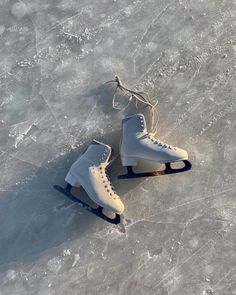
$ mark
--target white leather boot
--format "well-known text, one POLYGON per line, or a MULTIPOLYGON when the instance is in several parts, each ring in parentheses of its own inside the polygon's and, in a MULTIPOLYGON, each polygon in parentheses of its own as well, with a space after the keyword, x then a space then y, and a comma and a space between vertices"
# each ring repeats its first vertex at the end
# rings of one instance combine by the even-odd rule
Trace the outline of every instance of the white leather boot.
POLYGON ((120 151, 122 164, 124 166, 136 166, 139 159, 149 160, 160 163, 167 163, 188 160, 188 154, 185 150, 175 147, 174 147, 162 142, 158 139, 154 138, 152 134, 148 133, 146 127, 146 122, 145 118, 143 114, 136 114, 126 118, 122 122, 122 135, 120 151))
POLYGON ((100 206, 109 210, 115 213, 120 214, 124 211, 124 206, 118 195, 116 193, 109 179, 106 171, 106 167, 108 166, 109 162, 108 162, 111 155, 111 147, 95 140, 94 139, 86 151, 71 167, 67 175, 66 176, 65 181, 72 186, 82 186, 92 200, 100 206))

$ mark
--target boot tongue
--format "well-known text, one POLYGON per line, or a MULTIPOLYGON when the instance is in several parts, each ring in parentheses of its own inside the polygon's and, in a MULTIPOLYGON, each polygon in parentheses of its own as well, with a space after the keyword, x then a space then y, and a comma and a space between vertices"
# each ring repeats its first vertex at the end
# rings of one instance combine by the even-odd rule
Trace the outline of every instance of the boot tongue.
POLYGON ((111 155, 111 147, 110 147, 107 145, 95 140, 93 140, 89 146, 87 150, 84 155, 88 160, 96 165, 100 165, 101 163, 108 162, 111 155))

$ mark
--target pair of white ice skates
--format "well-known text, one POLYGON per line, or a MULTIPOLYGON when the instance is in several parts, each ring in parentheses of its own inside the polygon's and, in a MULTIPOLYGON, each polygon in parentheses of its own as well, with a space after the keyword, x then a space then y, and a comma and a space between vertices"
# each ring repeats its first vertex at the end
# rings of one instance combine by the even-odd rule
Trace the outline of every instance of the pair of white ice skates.
MULTIPOLYGON (((191 164, 187 161, 188 157, 188 153, 184 150, 164 143, 157 139, 151 134, 147 132, 146 121, 143 114, 136 114, 126 118, 122 122, 122 132, 120 150, 121 161, 123 166, 127 166, 129 174, 119 177, 122 178, 143 177, 167 174, 185 171, 191 168, 191 164), (132 166, 136 166, 140 159, 166 164, 166 169, 162 171, 156 172, 135 174, 132 169, 132 166), (185 164, 185 168, 175 169, 171 169, 170 162, 177 162, 182 160, 185 164)), ((103 143, 94 140, 89 146, 85 152, 71 167, 66 176, 67 188, 63 190, 59 186, 55 187, 75 201, 75 199, 70 192, 72 187, 82 186, 88 195, 99 207, 95 210, 79 200, 77 201, 86 209, 108 221, 115 223, 119 223, 119 215, 123 213, 125 207, 110 181, 106 169, 109 164, 112 151, 111 147, 103 143), (103 207, 117 214, 115 220, 106 217, 102 212, 103 207)))

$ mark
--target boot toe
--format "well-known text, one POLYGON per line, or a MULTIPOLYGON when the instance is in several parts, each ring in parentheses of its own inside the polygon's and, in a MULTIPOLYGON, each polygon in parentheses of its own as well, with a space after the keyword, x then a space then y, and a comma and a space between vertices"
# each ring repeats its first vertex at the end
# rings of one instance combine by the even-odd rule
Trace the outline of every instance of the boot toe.
POLYGON ((188 158, 188 154, 186 150, 178 148, 176 148, 176 154, 179 159, 183 160, 187 160, 188 158))
POLYGON ((112 208, 113 206, 113 211, 118 214, 119 214, 119 215, 123 213, 125 208, 123 202, 118 198, 116 200, 115 199, 113 204, 112 208))

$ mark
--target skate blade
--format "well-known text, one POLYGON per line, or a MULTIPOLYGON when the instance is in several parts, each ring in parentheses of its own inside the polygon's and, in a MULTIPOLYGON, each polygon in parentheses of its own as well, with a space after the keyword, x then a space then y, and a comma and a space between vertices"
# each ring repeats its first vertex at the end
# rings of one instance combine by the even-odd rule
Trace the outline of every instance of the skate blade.
POLYGON ((184 167, 180 168, 173 168, 171 167, 171 163, 167 163, 165 164, 166 168, 164 170, 160 171, 147 172, 139 173, 135 173, 133 170, 132 166, 127 166, 127 174, 121 175, 117 177, 120 179, 128 179, 135 178, 148 177, 161 176, 165 175, 181 173, 187 171, 191 169, 192 165, 188 160, 183 160, 182 162, 184 163, 184 167))
POLYGON ((112 224, 119 224, 121 220, 120 215, 118 214, 115 215, 115 218, 111 218, 107 216, 102 212, 103 208, 100 206, 96 208, 93 208, 81 200, 75 197, 70 191, 72 187, 69 185, 68 184, 66 188, 56 185, 54 185, 54 188, 61 193, 68 197, 71 201, 76 202, 79 206, 88 211, 92 213, 102 219, 112 224))

